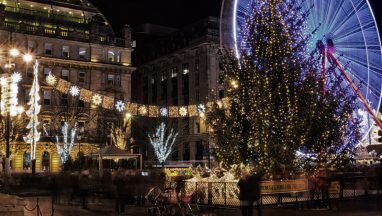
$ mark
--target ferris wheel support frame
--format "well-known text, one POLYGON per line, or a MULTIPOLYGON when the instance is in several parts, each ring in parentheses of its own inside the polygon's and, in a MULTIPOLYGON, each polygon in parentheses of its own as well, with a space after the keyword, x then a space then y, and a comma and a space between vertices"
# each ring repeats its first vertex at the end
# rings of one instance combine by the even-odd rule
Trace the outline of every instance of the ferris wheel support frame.
MULTIPOLYGON (((364 97, 359 89, 348 74, 345 69, 339 61, 334 55, 333 52, 325 47, 323 51, 324 53, 323 66, 327 65, 326 64, 326 60, 324 59, 331 60, 334 64, 339 70, 352 89, 361 101, 365 108, 372 117, 373 119, 380 129, 382 129, 382 123, 372 109, 367 101, 364 97)), ((324 67, 323 74, 326 74, 326 67, 324 67)), ((324 87, 325 89, 325 84, 324 87)))

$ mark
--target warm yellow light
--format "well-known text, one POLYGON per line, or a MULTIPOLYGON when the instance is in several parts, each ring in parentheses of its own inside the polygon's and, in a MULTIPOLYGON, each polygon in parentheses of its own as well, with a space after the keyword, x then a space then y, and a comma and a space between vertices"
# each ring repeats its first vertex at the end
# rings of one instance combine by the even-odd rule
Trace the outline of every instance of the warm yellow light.
POLYGON ((132 117, 132 114, 130 113, 126 113, 125 116, 128 120, 129 119, 132 117))
POLYGON ((18 56, 20 53, 18 49, 14 48, 12 48, 9 53, 10 53, 11 56, 14 57, 18 56))
POLYGON ((31 61, 32 61, 33 57, 31 54, 26 54, 23 56, 23 60, 28 63, 31 61))
POLYGON ((236 89, 237 87, 238 89, 238 82, 236 80, 232 80, 230 84, 231 84, 232 87, 236 89))
POLYGON ((18 106, 17 109, 17 114, 22 114, 24 111, 24 107, 22 106, 18 106))

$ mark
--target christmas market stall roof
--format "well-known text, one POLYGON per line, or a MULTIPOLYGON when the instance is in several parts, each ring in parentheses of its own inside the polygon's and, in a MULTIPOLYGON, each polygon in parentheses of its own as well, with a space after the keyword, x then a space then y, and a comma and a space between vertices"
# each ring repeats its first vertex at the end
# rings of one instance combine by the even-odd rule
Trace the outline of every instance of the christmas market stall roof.
POLYGON ((140 154, 132 154, 115 146, 116 145, 109 145, 91 154, 93 156, 91 157, 100 158, 99 163, 99 169, 101 172, 102 168, 102 160, 105 159, 119 160, 120 159, 135 159, 137 163, 139 158, 140 169, 142 169, 142 155, 140 154))

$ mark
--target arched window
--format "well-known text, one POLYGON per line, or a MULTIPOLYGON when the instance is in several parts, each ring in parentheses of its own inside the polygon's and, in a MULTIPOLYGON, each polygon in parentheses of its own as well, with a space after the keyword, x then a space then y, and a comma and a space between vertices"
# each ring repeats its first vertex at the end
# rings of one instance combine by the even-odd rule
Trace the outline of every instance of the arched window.
POLYGON ((23 169, 28 170, 31 168, 31 156, 30 152, 24 152, 23 157, 23 169))
POLYGON ((49 171, 50 167, 50 153, 46 151, 45 150, 42 154, 42 170, 45 171, 49 171))

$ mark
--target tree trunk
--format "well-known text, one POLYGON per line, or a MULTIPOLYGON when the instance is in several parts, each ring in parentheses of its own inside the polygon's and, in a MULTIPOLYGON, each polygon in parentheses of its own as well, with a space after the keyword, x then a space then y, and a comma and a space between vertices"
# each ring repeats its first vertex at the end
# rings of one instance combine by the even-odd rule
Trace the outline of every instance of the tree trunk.
POLYGON ((32 159, 34 160, 31 160, 32 170, 32 174, 35 174, 36 170, 36 159, 32 159))

